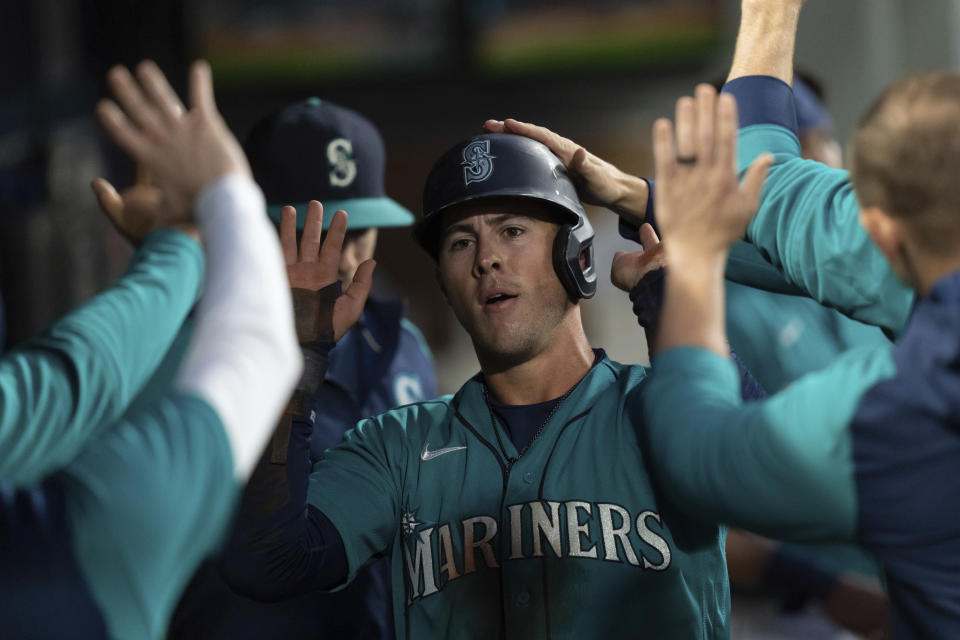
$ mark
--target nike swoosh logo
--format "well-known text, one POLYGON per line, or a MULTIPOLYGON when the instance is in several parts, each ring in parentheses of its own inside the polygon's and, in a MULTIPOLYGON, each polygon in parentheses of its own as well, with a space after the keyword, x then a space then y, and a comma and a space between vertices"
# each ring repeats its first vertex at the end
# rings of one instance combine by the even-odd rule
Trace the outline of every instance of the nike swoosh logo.
POLYGON ((429 450, 429 444, 427 441, 421 454, 421 459, 424 461, 428 461, 451 452, 462 450, 468 448, 465 446, 460 446, 443 448, 432 451, 429 450))

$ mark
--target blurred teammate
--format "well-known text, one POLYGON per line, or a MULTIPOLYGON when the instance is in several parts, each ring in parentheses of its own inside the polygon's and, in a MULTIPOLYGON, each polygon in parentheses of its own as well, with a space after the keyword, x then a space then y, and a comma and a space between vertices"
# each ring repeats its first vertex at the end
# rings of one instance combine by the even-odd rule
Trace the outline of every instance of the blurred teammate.
MULTIPOLYGON (((385 149, 379 133, 370 121, 353 111, 315 97, 287 106, 259 122, 251 132, 245 146, 255 178, 264 191, 271 219, 280 226, 283 206, 293 204, 296 234, 302 237, 311 199, 323 202, 328 211, 345 210, 350 214, 337 274, 343 285, 351 282, 359 265, 373 257, 379 228, 409 226, 414 215, 384 194, 385 149)), ((419 330, 403 316, 402 302, 369 296, 357 325, 343 336, 331 352, 324 382, 309 400, 317 415, 310 439, 311 461, 316 462, 360 420, 406 404, 435 397, 436 382, 431 355, 419 330)), ((316 592, 282 603, 262 603, 233 593, 221 579, 215 562, 204 566, 185 593, 171 628, 171 638, 254 638, 282 634, 292 637, 389 638, 393 633, 389 561, 384 558, 363 569, 348 589, 332 594, 316 592)), ((277 451, 270 453, 270 464, 283 466, 286 462, 285 437, 276 438, 277 451)), ((328 229, 332 215, 324 219, 324 229, 328 229)), ((294 226, 285 229, 291 237, 294 226)))
POLYGON ((956 331, 960 228, 953 173, 960 162, 956 145, 960 76, 947 72, 908 76, 889 87, 861 118, 852 145, 852 175, 800 159, 790 84, 796 24, 802 1, 776 2, 744 1, 741 29, 727 91, 739 97, 741 169, 763 151, 774 153, 754 167, 773 162, 757 215, 750 221, 761 171, 748 171, 745 189, 738 192, 735 174, 736 105, 724 95, 718 104, 711 88, 698 87, 696 100, 678 101, 675 142, 668 122, 657 123, 655 137, 659 186, 657 207, 669 264, 663 322, 646 409, 651 445, 659 452, 653 466, 670 494, 689 511, 776 537, 799 540, 854 539, 877 555, 884 568, 897 637, 953 637, 960 633, 960 522, 951 506, 960 496, 951 478, 959 456, 956 362, 960 356, 956 331), (747 238, 761 248, 792 282, 820 300, 898 336, 896 345, 853 350, 824 371, 805 377, 765 402, 741 404, 735 392, 736 376, 725 359, 721 268, 728 249, 747 225, 747 238), (697 199, 685 195, 694 183, 700 187, 697 199))
MULTIPOLYGON (((876 626, 872 620, 882 618, 884 599, 874 559, 852 545, 792 545, 779 543, 732 529, 727 538, 727 560, 734 589, 731 625, 732 634, 740 638, 841 638, 850 637, 843 625, 865 634, 876 626), (852 609, 859 609, 863 615, 850 615, 852 609), (866 621, 867 628, 855 626, 866 621)), ((801 376, 827 367, 841 354, 855 347, 888 344, 888 339, 878 327, 862 324, 816 302, 794 287, 749 242, 738 242, 731 250, 725 287, 726 328, 731 347, 769 393, 781 390, 801 376), (746 273, 750 283, 767 288, 762 289, 728 279, 746 273)), ((812 76, 795 72, 793 83, 797 117, 797 130, 803 157, 837 168, 842 168, 842 151, 833 131, 832 119, 822 101, 822 91, 812 76)), ((714 83, 719 90, 724 83, 714 83)))
POLYGON ((156 178, 157 188, 129 190, 122 196, 101 180, 94 187, 118 228, 142 243, 126 274, 112 287, 0 361, 0 550, 5 599, 0 619, 7 637, 162 638, 170 610, 191 571, 221 537, 240 483, 250 473, 300 369, 279 249, 264 233, 263 202, 240 148, 224 125, 214 103, 209 67, 199 62, 190 70, 191 110, 186 110, 152 62, 138 67, 138 83, 124 68, 113 68, 108 78, 118 103, 106 100, 97 107, 100 120, 114 140, 156 178), (205 293, 198 306, 193 340, 173 386, 128 408, 169 347, 202 286, 205 293), (191 228, 194 217, 206 248, 202 251, 191 228))

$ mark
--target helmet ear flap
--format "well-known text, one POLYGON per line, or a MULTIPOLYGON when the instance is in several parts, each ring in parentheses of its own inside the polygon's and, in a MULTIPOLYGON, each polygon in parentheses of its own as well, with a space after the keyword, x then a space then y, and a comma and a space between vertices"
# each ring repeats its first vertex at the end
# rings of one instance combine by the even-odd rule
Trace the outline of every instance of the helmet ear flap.
POLYGON ((552 256, 554 269, 572 301, 582 298, 591 298, 595 294, 597 285, 596 275, 594 267, 593 236, 592 228, 584 217, 575 225, 566 224, 560 226, 554 240, 552 256), (580 260, 585 253, 586 263, 581 267, 580 260))

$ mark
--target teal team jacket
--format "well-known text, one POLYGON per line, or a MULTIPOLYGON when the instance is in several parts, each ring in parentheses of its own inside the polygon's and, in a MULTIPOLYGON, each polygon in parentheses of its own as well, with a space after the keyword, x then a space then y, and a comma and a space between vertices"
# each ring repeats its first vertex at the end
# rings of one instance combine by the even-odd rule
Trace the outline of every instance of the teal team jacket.
POLYGON ((741 113, 740 169, 763 151, 772 151, 776 157, 762 196, 759 210, 746 235, 791 282, 816 299, 897 337, 897 344, 862 347, 846 353, 827 369, 804 377, 765 401, 744 404, 739 400, 737 375, 727 359, 698 348, 674 348, 655 357, 654 373, 644 395, 648 447, 654 452, 652 470, 668 495, 688 513, 790 541, 852 540, 876 554, 884 570, 897 637, 959 637, 960 628, 960 520, 954 507, 960 497, 955 480, 960 451, 960 334, 960 271, 943 277, 922 300, 898 280, 857 220, 859 207, 847 174, 801 158, 799 143, 789 124, 793 96, 788 86, 775 79, 757 76, 735 80, 727 88, 737 95, 741 113))
MULTIPOLYGON (((878 381, 895 375, 890 344, 854 348, 825 369, 803 377, 765 401, 745 405, 733 391, 737 377, 729 360, 702 349, 680 347, 657 355, 645 402, 650 446, 660 453, 653 466, 671 495, 691 513, 782 539, 800 541, 851 540, 855 537, 857 509, 849 423, 863 395, 878 381)), ((858 205, 847 172, 801 158, 799 140, 787 125, 767 121, 751 124, 748 110, 739 137, 738 162, 743 171, 759 153, 773 152, 775 159, 761 197, 760 208, 748 228, 747 237, 790 283, 820 302, 896 336, 904 330, 914 294, 898 280, 858 222, 858 205)), ((750 109, 749 97, 739 97, 742 111, 750 109)))
POLYGON ((641 391, 647 377, 644 367, 621 365, 603 357, 576 387, 521 458, 505 430, 492 422, 479 377, 469 380, 456 395, 404 407, 360 423, 313 468, 308 500, 331 520, 344 541, 350 577, 374 555, 386 553, 392 558, 395 618, 398 638, 589 638, 645 636, 655 638, 726 638, 729 592, 721 528, 683 516, 654 485, 646 470, 654 453, 643 445, 641 391))
POLYGON ((157 231, 147 237, 124 276, 111 287, 0 360, 0 565, 18 570, 3 575, 0 586, 5 601, 16 608, 0 608, 0 623, 9 637, 92 637, 99 631, 116 638, 163 638, 169 614, 197 562, 214 548, 226 524, 237 492, 229 443, 217 413, 201 399, 171 390, 171 382, 189 337, 179 331, 203 281, 204 258, 199 243, 175 231, 157 231))

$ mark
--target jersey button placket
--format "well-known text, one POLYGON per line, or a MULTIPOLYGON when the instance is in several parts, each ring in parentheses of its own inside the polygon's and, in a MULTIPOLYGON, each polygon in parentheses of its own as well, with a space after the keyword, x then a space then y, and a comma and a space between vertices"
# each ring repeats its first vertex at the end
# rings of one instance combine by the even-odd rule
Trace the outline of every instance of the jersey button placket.
POLYGON ((522 476, 524 483, 528 484, 532 484, 535 480, 536 477, 533 471, 525 471, 522 476))

